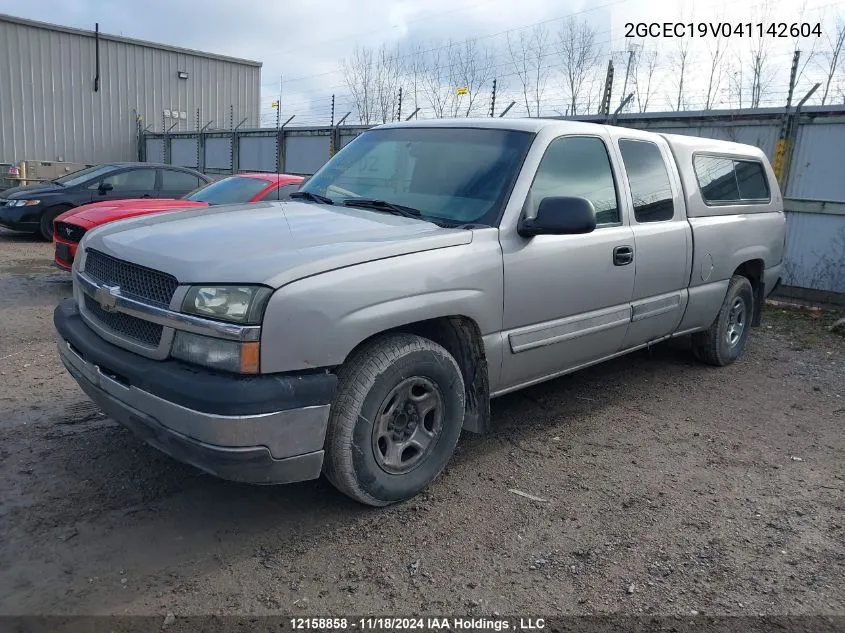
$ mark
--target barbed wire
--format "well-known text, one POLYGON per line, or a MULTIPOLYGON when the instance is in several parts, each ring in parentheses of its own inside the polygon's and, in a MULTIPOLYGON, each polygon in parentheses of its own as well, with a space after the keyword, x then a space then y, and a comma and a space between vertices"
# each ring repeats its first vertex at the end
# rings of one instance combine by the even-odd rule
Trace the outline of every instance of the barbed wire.
MULTIPOLYGON (((717 88, 711 91, 709 100, 706 86, 683 90, 681 96, 683 109, 702 108, 707 105, 717 108, 734 107, 749 104, 747 85, 742 86, 742 95, 731 85, 731 78, 723 72, 717 88)), ((666 110, 670 103, 677 104, 678 88, 668 77, 674 71, 670 64, 665 62, 655 67, 649 94, 643 95, 641 85, 638 96, 637 78, 630 78, 627 92, 635 93, 634 103, 629 104, 628 111, 639 111, 637 102, 648 96, 649 110, 666 110)), ((763 84, 758 106, 783 106, 789 93, 787 75, 790 66, 777 63, 792 58, 792 52, 769 56, 771 75, 763 84)), ((283 102, 282 106, 287 115, 297 113, 296 125, 302 125, 306 121, 317 120, 325 124, 331 117, 331 96, 300 99, 294 102, 283 102)), ((540 114, 563 114, 572 109, 572 98, 554 77, 550 77, 539 103, 540 114)), ((604 84, 604 74, 596 73, 582 92, 588 95, 575 99, 575 112, 590 113, 597 108, 600 100, 597 90, 604 84)), ((517 72, 496 74, 497 85, 497 101, 505 106, 510 100, 517 101, 517 111, 524 110, 524 98, 521 87, 506 87, 506 80, 517 76, 517 72)), ((479 113, 489 109, 492 78, 489 84, 476 90, 472 111, 479 113)), ((418 93, 416 101, 410 91, 403 94, 406 113, 417 107, 423 108, 418 116, 427 116, 429 108, 426 96, 418 93)), ((344 92, 335 95, 336 119, 347 111, 355 109, 350 96, 344 92)), ((686 72, 689 84, 692 78, 706 74, 708 60, 695 65, 687 61, 686 72)), ((794 91, 799 99, 801 87, 809 86, 817 79, 824 79, 809 72, 801 80, 794 91)), ((272 124, 275 119, 275 109, 262 109, 262 123, 272 124)), ((541 73, 554 71, 557 66, 552 63, 541 67, 541 73)), ((620 89, 618 81, 613 93, 618 96, 620 89)), ((818 92, 815 103, 819 101, 822 94, 818 92)), ((538 105, 532 100, 532 105, 535 109, 538 105)), ((465 112, 466 102, 460 109, 465 112)))
MULTIPOLYGON (((557 22, 564 22, 570 19, 590 12, 626 3, 632 0, 615 0, 609 3, 565 15, 547 19, 481 36, 468 38, 458 41, 452 41, 419 50, 413 50, 392 56, 393 60, 401 60, 420 55, 443 51, 455 46, 460 46, 467 42, 476 43, 480 41, 503 36, 557 22)), ((302 81, 316 79, 327 76, 344 74, 340 65, 335 70, 290 78, 283 81, 285 85, 302 81)), ((756 4, 745 7, 749 12, 759 8, 771 8, 788 0, 764 0, 756 4)), ((816 12, 832 7, 839 7, 843 5, 842 0, 838 0, 823 5, 807 8, 806 12, 816 12)), ((622 41, 629 42, 633 39, 643 39, 621 36, 614 39, 603 40, 599 43, 609 44, 615 41, 622 41)), ((724 5, 724 1, 720 0, 704 7, 705 12, 709 9, 724 5)), ((265 82, 260 86, 278 88, 278 83, 265 82)), ((595 31, 595 35, 609 34, 613 29, 595 31)), ((344 84, 337 84, 330 89, 339 89, 344 84)), ((782 38, 793 42, 796 38, 782 38)), ((438 71, 445 67, 436 67, 438 71)), ((496 55, 508 54, 504 52, 496 55)))
MULTIPOLYGON (((337 111, 353 107, 347 84, 343 83, 323 88, 315 95, 283 100, 281 108, 290 113, 305 110, 304 116, 313 117, 315 113, 327 112, 326 118, 330 118, 330 105, 334 97, 337 111)), ((531 69, 532 74, 539 73, 548 80, 543 90, 545 99, 539 105, 541 110, 555 109, 558 104, 548 104, 548 99, 562 99, 570 106, 572 100, 559 80, 560 63, 555 60, 560 56, 555 46, 549 41, 547 50, 539 55, 540 67, 531 69), (542 60, 553 60, 543 65, 542 60)), ((508 79, 520 77, 510 51, 503 50, 485 55, 487 64, 479 67, 476 74, 497 79, 500 98, 512 98, 521 91, 508 86, 508 79)), ((761 103, 773 103, 771 85, 788 85, 789 63, 780 63, 792 58, 793 51, 786 50, 781 52, 767 53, 765 61, 770 76, 760 99, 761 103)), ((613 44, 627 38, 610 38, 593 42, 594 46, 603 50, 599 57, 600 61, 592 67, 593 74, 588 83, 594 86, 599 82, 603 83, 602 71, 608 59, 617 59, 627 51, 613 51, 613 44)), ((665 81, 665 76, 675 70, 672 64, 665 61, 668 54, 664 53, 664 60, 655 66, 652 74, 654 86, 651 101, 655 103, 666 99, 665 81)), ((707 74, 712 61, 706 51, 691 51, 686 54, 685 73, 688 78, 707 74)), ((724 70, 719 73, 721 86, 715 91, 720 94, 709 105, 736 104, 737 100, 727 93, 726 86, 731 77, 724 70)), ((269 94, 262 109, 262 122, 275 117, 275 109, 266 107, 277 98, 269 94)), ((814 74, 805 57, 803 75, 797 86, 809 84, 808 76, 814 74)), ((473 87, 473 99, 485 99, 481 95, 490 89, 486 86, 473 87)), ((426 49, 430 51, 447 50, 452 47, 459 48, 466 42, 453 42, 444 46, 426 49)), ((597 101, 592 94, 583 104, 576 99, 576 110, 593 105, 597 101)), ((427 68, 432 74, 449 69, 449 62, 427 68)), ((684 90, 683 102, 695 103, 694 94, 684 90)), ((808 11, 821 11, 831 6, 841 6, 840 2, 810 8, 808 11)), ((634 90, 638 82, 636 67, 629 84, 634 90)), ((406 75, 400 85, 407 89, 412 78, 406 75)), ((801 38, 790 38, 786 40, 796 47, 801 42, 801 38)), ((501 32, 506 33, 538 25, 534 24, 501 32)), ((539 23, 545 23, 568 18, 556 18, 539 23)), ((405 90, 406 100, 411 94, 412 90, 405 90)), ((610 31, 602 31, 595 34, 610 34, 610 31)), ((414 108, 422 101, 417 99, 414 108)), ((445 85, 443 89, 453 89, 445 85)))
MULTIPOLYGON (((333 96, 337 97, 347 89, 346 85, 340 85, 325 89, 336 91, 316 96, 283 101, 284 106, 289 109, 301 106, 329 105, 333 96)), ((498 83, 503 85, 502 81, 519 75, 517 71, 507 72, 501 71, 514 65, 510 59, 505 62, 484 68, 487 72, 479 70, 478 74, 489 76, 496 79, 498 83)), ((604 81, 604 72, 606 68, 606 62, 613 56, 609 56, 600 60, 591 70, 599 72, 593 76, 594 80, 604 81)), ((781 59, 792 58, 794 52, 785 52, 767 56, 769 64, 781 59)), ((559 64, 550 63, 540 67, 540 73, 554 71, 560 68, 559 64)), ((655 75, 659 70, 666 72, 670 70, 671 63, 665 62, 655 67, 655 75)), ((687 73, 698 67, 693 59, 687 57, 686 64, 687 73)), ((701 59, 698 64, 710 64, 710 59, 701 59)), ((556 57, 557 53, 548 53, 541 58, 556 57)), ((788 73, 789 68, 785 66, 777 69, 788 73)), ((266 98, 268 102, 278 99, 271 96, 266 98)))
MULTIPOLYGON (((598 108, 608 60, 618 64, 611 103, 622 102, 622 89, 636 96, 624 110, 629 111, 679 109, 708 108, 740 107, 749 104, 749 68, 742 68, 749 43, 756 38, 742 38, 743 62, 728 61, 728 55, 735 56, 737 48, 722 49, 723 58, 711 84, 713 49, 687 49, 683 56, 685 87, 677 86, 680 72, 677 45, 667 49, 642 38, 612 37, 613 29, 594 30, 589 46, 596 51, 595 62, 585 70, 590 74, 574 97, 564 84, 559 39, 564 30, 546 31, 546 42, 536 53, 527 74, 541 77, 541 94, 526 98, 524 84, 526 69, 517 67, 518 61, 509 46, 477 48, 481 63, 475 66, 473 80, 484 80, 482 84, 469 86, 469 98, 457 105, 450 84, 463 79, 454 73, 455 54, 467 53, 466 47, 504 36, 510 45, 512 35, 559 22, 562 27, 571 19, 631 1, 615 0, 604 4, 488 34, 457 41, 418 43, 412 50, 397 46, 383 49, 397 67, 390 79, 395 90, 401 87, 406 114, 419 107, 418 117, 431 117, 440 109, 433 107, 431 93, 436 92, 439 99, 450 102, 447 108, 453 113, 476 113, 489 112, 493 79, 497 80, 496 99, 501 104, 517 102, 512 114, 525 110, 534 114, 590 113, 598 108), (427 59, 415 73, 397 65, 414 57, 427 59), (426 76, 429 80, 426 89, 412 87, 426 76), (649 94, 643 94, 644 77, 650 76, 649 94), (660 55, 659 61, 648 61, 651 54, 660 55), (631 74, 623 83, 620 76, 630 70, 631 74), (431 85, 432 76, 440 80, 440 85, 431 85)), ((350 123, 358 116, 351 88, 345 80, 305 94, 295 89, 293 98, 282 98, 277 110, 272 104, 281 98, 271 91, 261 97, 260 120, 263 126, 296 115, 293 125, 326 124, 351 111, 350 123)), ((788 37, 779 41, 786 47, 764 53, 764 78, 759 79, 754 101, 758 107, 785 106, 792 57, 796 48, 804 49, 801 72, 795 87, 796 94, 824 77, 825 71, 820 64, 810 65, 807 49, 818 58, 820 38, 788 37)), ((756 9, 765 8, 768 21, 776 8, 787 0, 765 0, 743 8, 754 22, 756 9)), ((335 70, 285 79, 285 85, 344 74, 340 63, 335 70)), ((802 9, 802 22, 815 13, 822 19, 829 7, 843 7, 841 0, 802 9)), ((397 112, 398 95, 382 95, 387 104, 370 104, 384 119, 385 110, 397 112)), ((442 12, 453 13, 487 4, 482 2, 442 12)), ((833 97, 838 99, 843 87, 833 82, 833 97)), ((702 9, 725 7, 720 0, 702 9)), ((585 48, 569 46, 576 55, 585 48)), ((721 37, 721 44, 731 44, 732 39, 721 37)), ((821 100, 823 90, 815 95, 815 103, 821 100)), ((379 49, 369 48, 375 59, 379 49)), ((405 23, 417 22, 427 18, 415 18, 405 23)), ((330 41, 350 40, 355 35, 330 41)), ((517 44, 531 46, 527 40, 517 44)))

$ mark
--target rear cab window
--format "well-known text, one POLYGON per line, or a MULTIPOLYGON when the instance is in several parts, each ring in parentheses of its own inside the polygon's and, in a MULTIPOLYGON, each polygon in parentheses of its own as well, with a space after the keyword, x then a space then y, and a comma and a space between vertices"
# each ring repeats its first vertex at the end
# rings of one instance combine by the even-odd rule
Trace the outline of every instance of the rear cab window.
POLYGON ((618 143, 632 196, 635 219, 638 223, 665 221, 672 220, 675 214, 674 197, 665 160, 658 145, 650 141, 630 139, 620 139, 618 143))
POLYGON ((693 157, 694 169, 703 201, 708 205, 741 204, 767 204, 772 200, 769 185, 762 163, 758 160, 726 156, 695 154, 693 157))

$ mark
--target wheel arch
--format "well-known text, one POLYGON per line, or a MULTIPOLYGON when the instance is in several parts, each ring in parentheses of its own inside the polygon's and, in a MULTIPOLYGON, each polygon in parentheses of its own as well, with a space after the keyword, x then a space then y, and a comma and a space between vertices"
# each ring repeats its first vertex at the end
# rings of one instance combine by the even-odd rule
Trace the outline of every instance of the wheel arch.
POLYGON ((733 275, 737 275, 742 276, 748 279, 752 286, 753 291, 754 303, 751 325, 756 327, 760 325, 761 321, 765 294, 764 279, 765 263, 763 259, 756 258, 744 261, 734 270, 733 275))
POLYGON ((347 358, 379 337, 393 333, 404 333, 416 335, 430 340, 444 347, 456 360, 461 370, 466 396, 466 407, 463 425, 464 430, 475 433, 484 433, 490 431, 490 405, 488 367, 486 355, 480 328, 473 318, 462 315, 449 315, 402 324, 376 333, 358 343, 348 354, 347 358))
POLYGON ((48 239, 44 232, 45 220, 49 218, 49 223, 50 231, 54 232, 55 219, 60 215, 78 206, 66 200, 65 201, 57 202, 44 208, 39 219, 39 232, 44 239, 48 239))

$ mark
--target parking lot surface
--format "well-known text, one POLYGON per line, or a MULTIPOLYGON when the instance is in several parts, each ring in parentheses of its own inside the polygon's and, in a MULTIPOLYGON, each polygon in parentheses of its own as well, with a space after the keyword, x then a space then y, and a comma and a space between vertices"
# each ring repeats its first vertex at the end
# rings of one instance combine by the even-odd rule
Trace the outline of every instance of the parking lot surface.
POLYGON ((51 246, 32 237, 0 231, 0 614, 235 614, 296 613, 304 615, 556 613, 845 614, 845 339, 826 330, 832 317, 769 309, 740 362, 720 369, 699 365, 681 343, 659 346, 493 401, 494 432, 488 437, 465 435, 449 468, 422 496, 380 511, 355 505, 322 480, 283 487, 253 487, 220 481, 162 455, 99 413, 61 366, 55 348, 51 309, 71 291, 68 275, 51 266, 51 246))

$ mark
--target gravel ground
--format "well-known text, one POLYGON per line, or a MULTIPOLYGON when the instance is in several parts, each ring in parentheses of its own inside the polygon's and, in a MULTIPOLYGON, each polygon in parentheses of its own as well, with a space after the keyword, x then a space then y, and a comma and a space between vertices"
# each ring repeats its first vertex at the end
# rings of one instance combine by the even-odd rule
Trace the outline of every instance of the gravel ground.
POLYGON ((845 614, 845 339, 826 330, 832 316, 769 310, 742 360, 721 370, 697 364, 681 343, 660 346, 493 401, 494 433, 484 439, 466 434, 449 469, 419 498, 380 511, 357 506, 321 480, 283 487, 252 487, 224 482, 180 464, 144 445, 93 408, 57 360, 51 314, 56 301, 71 294, 67 275, 51 267, 51 246, 27 236, 0 234, 0 614, 412 614, 490 615, 494 613, 573 614, 845 614), (515 489, 543 499, 533 500, 511 492, 515 489))

